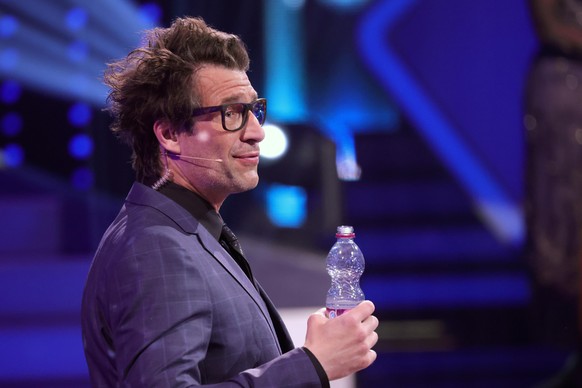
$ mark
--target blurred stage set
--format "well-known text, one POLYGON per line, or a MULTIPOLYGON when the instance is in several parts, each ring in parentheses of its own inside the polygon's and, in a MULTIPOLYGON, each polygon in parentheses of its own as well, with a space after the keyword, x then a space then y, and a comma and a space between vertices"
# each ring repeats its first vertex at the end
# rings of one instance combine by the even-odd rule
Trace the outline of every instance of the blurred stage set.
POLYGON ((214 27, 240 35, 248 45, 252 62, 249 77, 261 96, 269 98, 268 135, 260 168, 261 182, 256 190, 229 198, 222 214, 241 239, 258 277, 298 332, 307 314, 323 305, 329 282, 323 263, 338 224, 353 224, 367 265, 361 285, 368 299, 374 300, 381 323, 377 362, 345 384, 364 387, 530 387, 558 373, 574 349, 573 322, 558 322, 541 328, 556 334, 539 338, 527 265, 522 255, 525 229, 522 212, 524 151, 522 105, 525 77, 538 45, 525 2, 500 0, 187 0, 153 1, 105 0, 0 0, 0 387, 89 387, 79 328, 80 295, 94 248, 119 208, 133 180, 128 151, 108 131, 109 117, 103 110, 107 91, 99 81, 106 63, 120 57, 139 44, 141 29, 168 25, 175 16, 201 16, 214 27))

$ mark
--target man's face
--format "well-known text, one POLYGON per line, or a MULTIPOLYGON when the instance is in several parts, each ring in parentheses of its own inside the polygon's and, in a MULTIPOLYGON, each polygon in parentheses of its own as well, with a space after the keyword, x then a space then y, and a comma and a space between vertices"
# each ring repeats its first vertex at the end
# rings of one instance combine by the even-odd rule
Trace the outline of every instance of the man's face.
MULTIPOLYGON (((230 132, 223 129, 220 111, 196 117, 192 134, 180 133, 178 139, 180 146, 180 153, 185 156, 213 159, 220 159, 221 161, 212 160, 186 159, 176 161, 176 166, 189 187, 201 195, 214 205, 220 205, 228 195, 253 189, 258 183, 259 144, 264 138, 265 134, 256 117, 250 112, 245 126, 237 132, 230 132)), ((197 90, 202 97, 202 106, 207 107, 239 102, 249 103, 257 99, 257 95, 244 71, 233 70, 218 66, 208 65, 198 70, 195 77, 197 90)))

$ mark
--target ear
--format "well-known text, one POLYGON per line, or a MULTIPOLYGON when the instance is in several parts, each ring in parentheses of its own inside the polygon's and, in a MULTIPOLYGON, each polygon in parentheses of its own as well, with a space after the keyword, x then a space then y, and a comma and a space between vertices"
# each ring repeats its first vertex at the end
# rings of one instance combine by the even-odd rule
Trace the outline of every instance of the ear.
POLYGON ((171 124, 168 120, 163 119, 155 121, 153 128, 155 135, 159 142, 161 147, 174 154, 180 154, 180 145, 178 139, 178 137, 171 124))

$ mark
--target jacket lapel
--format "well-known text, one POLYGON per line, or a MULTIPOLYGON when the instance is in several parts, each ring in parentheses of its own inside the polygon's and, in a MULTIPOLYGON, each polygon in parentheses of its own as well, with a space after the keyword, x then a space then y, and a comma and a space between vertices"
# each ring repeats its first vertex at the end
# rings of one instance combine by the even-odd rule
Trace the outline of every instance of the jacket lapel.
POLYGON ((273 320, 278 319, 277 326, 283 325, 278 314, 271 319, 272 315, 270 310, 274 310, 274 307, 264 292, 260 287, 261 295, 255 287, 237 264, 224 249, 214 237, 193 217, 182 207, 164 195, 140 183, 135 182, 127 196, 126 201, 132 203, 155 208, 165 214, 171 219, 185 232, 190 234, 197 235, 200 243, 207 252, 232 276, 254 301, 269 324, 272 333, 279 347, 280 351, 287 346, 280 342, 280 330, 275 329, 273 320))
POLYGON ((267 321, 273 335, 277 341, 280 351, 282 351, 278 333, 271 318, 270 310, 267 305, 270 301, 264 299, 257 289, 235 261, 230 256, 224 249, 209 233, 202 225, 199 225, 198 231, 198 235, 204 248, 226 269, 248 294, 254 301, 261 311, 263 316, 267 321))

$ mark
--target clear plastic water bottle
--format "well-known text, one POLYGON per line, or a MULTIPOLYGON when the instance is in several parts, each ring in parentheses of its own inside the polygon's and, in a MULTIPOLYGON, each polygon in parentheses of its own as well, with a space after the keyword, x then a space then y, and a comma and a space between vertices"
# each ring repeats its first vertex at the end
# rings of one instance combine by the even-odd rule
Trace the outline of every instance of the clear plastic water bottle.
POLYGON ((334 318, 355 307, 365 299, 364 295, 360 287, 359 280, 364 271, 365 264, 363 255, 356 243, 354 241, 355 235, 353 226, 338 226, 336 236, 337 240, 328 254, 326 262, 326 269, 331 278, 331 286, 327 294, 326 303, 326 307, 327 313, 330 318, 334 318))

